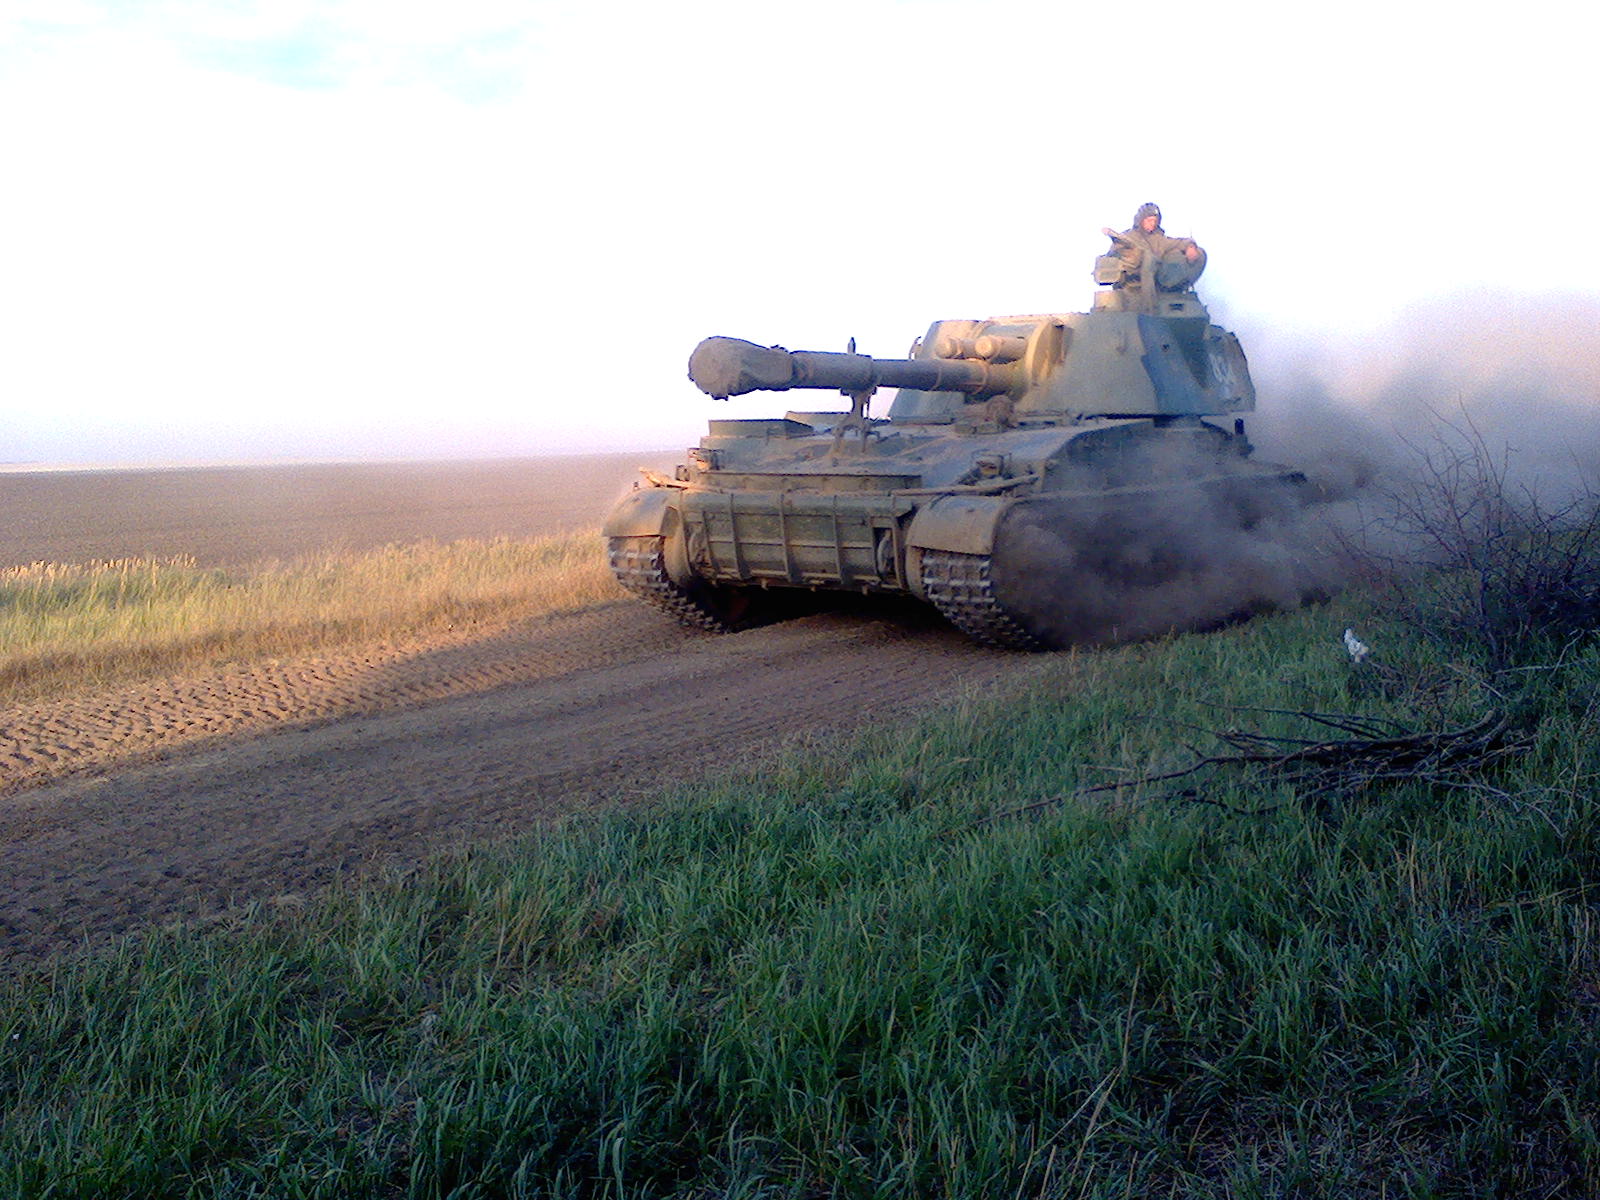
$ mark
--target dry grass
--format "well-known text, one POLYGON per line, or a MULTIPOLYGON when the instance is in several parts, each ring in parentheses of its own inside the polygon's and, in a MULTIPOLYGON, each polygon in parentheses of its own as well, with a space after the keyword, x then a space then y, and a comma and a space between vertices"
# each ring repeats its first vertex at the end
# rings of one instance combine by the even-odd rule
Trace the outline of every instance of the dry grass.
POLYGON ((40 563, 0 571, 0 703, 39 698, 159 671, 255 657, 279 657, 337 645, 445 630, 468 623, 575 610, 619 596, 596 533, 586 532, 535 539, 474 540, 389 546, 376 550, 240 568, 203 568, 186 559, 132 559, 72 565, 40 563))

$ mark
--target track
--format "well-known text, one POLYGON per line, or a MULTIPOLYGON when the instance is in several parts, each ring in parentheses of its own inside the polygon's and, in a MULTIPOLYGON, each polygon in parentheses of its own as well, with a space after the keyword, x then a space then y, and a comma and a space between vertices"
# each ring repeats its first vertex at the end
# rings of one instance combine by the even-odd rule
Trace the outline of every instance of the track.
POLYGON ((514 832, 542 819, 592 806, 649 800, 665 783, 751 757, 797 736, 837 734, 1034 668, 1040 659, 980 649, 941 623, 894 614, 827 614, 725 637, 687 631, 633 601, 582 613, 352 653, 265 664, 0 713, 0 958, 27 959, 164 921, 209 917, 245 900, 297 903, 309 891, 377 864, 405 862, 464 841, 514 832))

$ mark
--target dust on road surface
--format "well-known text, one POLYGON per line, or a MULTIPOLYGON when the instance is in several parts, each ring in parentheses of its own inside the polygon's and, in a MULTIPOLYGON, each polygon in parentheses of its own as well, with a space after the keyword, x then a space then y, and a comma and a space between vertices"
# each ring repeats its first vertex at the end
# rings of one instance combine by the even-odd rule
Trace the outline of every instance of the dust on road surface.
POLYGON ((1036 669, 1044 659, 979 648, 933 619, 894 611, 823 614, 728 637, 690 632, 631 601, 436 639, 240 668, 0 712, 0 957, 20 961, 170 920, 208 917, 242 901, 296 901, 308 891, 378 865, 414 861, 436 850, 525 828, 542 819, 602 804, 646 801, 663 787, 765 751, 791 738, 849 732, 1036 669))

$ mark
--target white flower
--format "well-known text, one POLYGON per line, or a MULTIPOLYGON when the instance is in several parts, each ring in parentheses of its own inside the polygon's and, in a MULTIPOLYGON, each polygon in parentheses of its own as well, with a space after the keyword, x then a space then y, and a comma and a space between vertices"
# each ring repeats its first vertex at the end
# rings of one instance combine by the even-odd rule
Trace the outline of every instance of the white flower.
POLYGON ((1343 642, 1353 662, 1360 663, 1370 654, 1370 648, 1356 637, 1351 628, 1346 628, 1343 635, 1343 642))

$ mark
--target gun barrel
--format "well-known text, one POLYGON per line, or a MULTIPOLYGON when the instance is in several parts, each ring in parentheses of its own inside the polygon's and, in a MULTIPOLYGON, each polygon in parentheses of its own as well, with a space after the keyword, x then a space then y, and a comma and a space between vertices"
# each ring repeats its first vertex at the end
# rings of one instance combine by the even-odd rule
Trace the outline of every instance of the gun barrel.
POLYGON ((883 386, 932 391, 954 391, 976 396, 996 395, 1014 390, 1018 377, 1015 365, 944 359, 878 359, 858 354, 785 350, 780 347, 764 347, 736 338, 713 337, 702 340, 689 360, 689 377, 701 390, 718 399, 759 390, 819 389, 855 393, 883 386))

